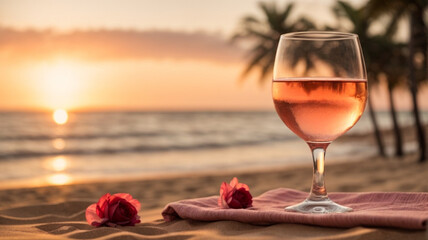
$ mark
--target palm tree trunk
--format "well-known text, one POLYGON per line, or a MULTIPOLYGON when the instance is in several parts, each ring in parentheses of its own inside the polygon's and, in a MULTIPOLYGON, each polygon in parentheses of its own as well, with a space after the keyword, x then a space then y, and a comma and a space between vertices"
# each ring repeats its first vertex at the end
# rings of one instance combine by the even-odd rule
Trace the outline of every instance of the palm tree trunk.
POLYGON ((403 147, 401 131, 398 123, 393 94, 393 89, 391 85, 392 84, 388 84, 389 101, 390 105, 390 111, 393 124, 394 133, 395 141, 395 155, 400 157, 404 155, 403 151, 403 147))
MULTIPOLYGON (((416 71, 417 71, 414 60, 416 54, 418 43, 421 37, 419 36, 425 35, 425 42, 426 40, 426 32, 424 34, 425 28, 423 21, 423 11, 422 16, 418 16, 420 9, 415 9, 410 15, 410 29, 409 52, 409 78, 408 78, 412 101, 413 108, 413 112, 418 139, 420 153, 419 158, 419 162, 423 162, 426 161, 426 148, 425 131, 420 120, 420 116, 417 99, 417 89, 418 83, 416 77, 416 71), (422 26, 423 29, 421 29, 421 24, 422 26)), ((426 58, 426 42, 424 52, 426 58)))
POLYGON ((375 113, 373 109, 371 98, 369 96, 368 100, 369 110, 370 117, 374 130, 375 137, 378 148, 379 154, 380 156, 384 157, 386 156, 382 139, 381 135, 377 121, 375 113))

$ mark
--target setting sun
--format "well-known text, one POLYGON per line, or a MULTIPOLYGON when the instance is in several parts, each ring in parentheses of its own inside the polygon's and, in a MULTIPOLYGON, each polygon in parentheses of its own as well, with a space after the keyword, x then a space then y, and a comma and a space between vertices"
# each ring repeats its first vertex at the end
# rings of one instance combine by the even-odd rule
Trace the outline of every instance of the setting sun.
POLYGON ((54 122, 60 125, 65 124, 68 120, 68 113, 63 109, 56 109, 53 114, 53 118, 54 122))

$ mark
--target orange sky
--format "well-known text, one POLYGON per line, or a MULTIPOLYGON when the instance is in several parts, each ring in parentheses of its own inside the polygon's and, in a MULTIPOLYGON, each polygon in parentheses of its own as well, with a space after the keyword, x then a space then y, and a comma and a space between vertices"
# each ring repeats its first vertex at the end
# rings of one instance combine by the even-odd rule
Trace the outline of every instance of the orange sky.
POLYGON ((163 31, 131 31, 115 30, 79 31, 68 33, 58 33, 47 31, 19 31, 3 28, 0 33, 6 39, 0 47, 0 62, 8 66, 0 74, 0 109, 53 109, 57 108, 76 109, 162 110, 247 109, 267 109, 272 107, 268 83, 262 89, 254 80, 239 85, 238 80, 244 67, 243 50, 236 46, 232 46, 224 39, 212 34, 163 31))
MULTIPOLYGON (((32 110, 64 108, 74 110, 94 109, 103 110, 245 110, 259 109, 273 110, 269 82, 259 87, 255 76, 251 76, 243 83, 237 82, 246 63, 245 52, 238 45, 231 45, 228 39, 238 25, 240 18, 248 14, 260 15, 255 0, 239 0, 199 1, 193 0, 129 1, 70 1, 40 0, 36 5, 30 0, 9 1, 3 0, 0 5, 0 110, 32 110)), ((304 14, 310 17, 312 10, 319 13, 319 24, 332 22, 329 5, 335 1, 301 0, 296 7, 294 17, 304 14)), ((397 93, 402 100, 400 108, 408 108, 406 93, 397 93)), ((376 101, 379 108, 386 108, 384 101, 376 101)), ((422 100, 423 107, 428 110, 428 101, 422 100)), ((277 1, 281 6, 288 1, 277 1)), ((421 99, 427 95, 424 89, 421 99)), ((361 0, 352 1, 361 4, 361 0)), ((381 93, 376 95, 385 98, 381 93)))

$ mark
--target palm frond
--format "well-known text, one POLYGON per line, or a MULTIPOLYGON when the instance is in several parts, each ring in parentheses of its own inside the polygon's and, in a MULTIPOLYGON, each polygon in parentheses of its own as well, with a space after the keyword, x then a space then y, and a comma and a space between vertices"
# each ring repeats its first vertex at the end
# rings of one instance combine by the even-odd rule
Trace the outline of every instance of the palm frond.
MULTIPOLYGON (((386 0, 388 1, 382 0, 369 0, 366 5, 367 13, 368 11, 367 15, 372 17, 373 18, 378 18, 379 16, 387 14, 388 15, 392 15, 399 9, 406 9, 408 8, 410 4, 405 3, 405 1, 399 0, 386 0)), ((411 2, 412 0, 408 1, 411 2)))
POLYGON ((276 5, 273 4, 275 3, 269 3, 261 2, 259 5, 263 12, 265 16, 267 22, 271 30, 276 28, 276 17, 277 19, 276 5))
POLYGON ((346 16, 346 18, 350 20, 354 26, 359 26, 360 24, 360 20, 359 11, 351 6, 349 3, 341 1, 338 1, 337 3, 338 9, 337 7, 337 12, 342 15, 338 15, 340 16, 346 16))
POLYGON ((242 73, 241 76, 244 77, 250 73, 254 68, 259 65, 261 61, 267 54, 269 50, 262 45, 258 45, 256 48, 255 47, 251 53, 252 57, 250 62, 248 63, 246 68, 245 69, 242 73))
POLYGON ((255 17, 253 16, 247 16, 242 19, 242 23, 245 24, 257 23, 257 24, 261 23, 261 21, 255 17))
POLYGON ((284 23, 290 15, 291 12, 294 7, 294 4, 293 3, 289 3, 291 4, 286 5, 285 10, 280 14, 281 18, 278 20, 282 23, 284 23))
POLYGON ((270 64, 274 62, 275 58, 275 52, 270 52, 270 54, 265 57, 264 62, 261 66, 261 70, 259 80, 260 83, 263 83, 266 78, 268 73, 273 71, 273 64, 270 64))
POLYGON ((294 8, 294 4, 291 3, 284 6, 284 8, 280 10, 274 2, 268 3, 263 2, 259 3, 259 7, 263 14, 263 19, 257 18, 253 16, 245 16, 240 23, 241 29, 232 38, 232 40, 245 39, 253 40, 254 44, 252 49, 248 51, 249 61, 241 76, 244 77, 252 71, 256 69, 260 69, 260 82, 263 82, 268 74, 273 68, 277 46, 281 34, 289 32, 309 30, 315 28, 315 25, 307 19, 303 18, 298 19, 297 21, 291 22, 289 18, 294 8))

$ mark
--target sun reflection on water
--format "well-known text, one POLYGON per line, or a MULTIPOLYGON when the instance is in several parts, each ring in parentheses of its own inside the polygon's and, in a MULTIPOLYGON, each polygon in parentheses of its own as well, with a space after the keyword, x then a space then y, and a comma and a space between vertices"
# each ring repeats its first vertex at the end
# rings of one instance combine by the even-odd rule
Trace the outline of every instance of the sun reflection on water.
POLYGON ((66 158, 62 156, 58 156, 58 157, 53 158, 50 163, 51 170, 52 169, 57 172, 64 171, 67 167, 68 163, 66 158))
POLYGON ((59 150, 63 150, 65 148, 66 144, 66 142, 61 138, 57 138, 53 140, 52 139, 52 144, 55 149, 59 150))
POLYGON ((50 174, 47 178, 47 180, 50 184, 57 185, 63 185, 71 182, 71 176, 65 173, 56 173, 51 175, 50 174))
POLYGON ((62 185, 66 184, 71 183, 72 179, 72 177, 68 174, 64 172, 69 166, 68 159, 64 156, 58 156, 51 158, 47 159, 44 163, 44 167, 49 170, 56 172, 46 176, 46 180, 49 184, 58 185, 62 185))

